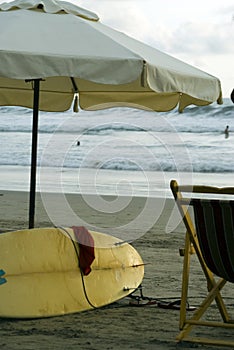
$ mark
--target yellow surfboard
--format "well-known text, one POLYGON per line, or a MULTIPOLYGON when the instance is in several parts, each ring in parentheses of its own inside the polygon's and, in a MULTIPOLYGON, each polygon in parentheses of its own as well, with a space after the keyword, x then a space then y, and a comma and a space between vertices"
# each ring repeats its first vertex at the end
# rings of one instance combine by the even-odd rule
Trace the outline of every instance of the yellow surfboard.
MULTIPOLYGON (((38 228, 4 233, 0 235, 0 266, 5 272, 4 277, 6 282, 0 286, 0 317, 21 318, 29 318, 46 317, 78 312, 103 306, 125 297, 141 284, 144 274, 144 264, 138 252, 129 244, 124 242, 117 238, 101 233, 89 231, 94 245, 93 249, 94 255, 90 267, 83 273, 80 260, 82 245, 79 244, 72 228, 38 228)), ((83 264, 87 256, 83 255, 83 264)))

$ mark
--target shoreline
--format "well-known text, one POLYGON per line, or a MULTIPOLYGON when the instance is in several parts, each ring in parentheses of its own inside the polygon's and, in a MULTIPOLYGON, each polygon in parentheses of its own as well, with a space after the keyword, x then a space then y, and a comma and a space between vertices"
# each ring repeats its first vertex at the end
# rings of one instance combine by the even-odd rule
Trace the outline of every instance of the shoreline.
MULTIPOLYGON (((37 191, 42 193, 47 192, 54 193, 102 195, 112 195, 138 197, 172 198, 170 187, 170 180, 175 179, 181 184, 213 185, 218 187, 233 186, 233 173, 212 173, 164 172, 154 172, 113 170, 91 169, 83 168, 79 169, 71 168, 42 168, 38 167, 37 174, 37 191)), ((7 190, 24 192, 28 192, 30 187, 30 166, 1 166, 0 167, 1 176, 0 191, 7 190)))

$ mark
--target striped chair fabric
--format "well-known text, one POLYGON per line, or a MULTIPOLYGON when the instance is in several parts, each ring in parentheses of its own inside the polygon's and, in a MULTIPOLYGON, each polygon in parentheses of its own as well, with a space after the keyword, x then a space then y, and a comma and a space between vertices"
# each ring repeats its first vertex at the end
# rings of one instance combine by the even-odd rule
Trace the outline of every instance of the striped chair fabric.
POLYGON ((230 282, 234 282, 234 201, 210 199, 192 199, 191 203, 194 209, 194 215, 197 234, 200 247, 205 261, 210 270, 219 277, 221 277, 230 282))

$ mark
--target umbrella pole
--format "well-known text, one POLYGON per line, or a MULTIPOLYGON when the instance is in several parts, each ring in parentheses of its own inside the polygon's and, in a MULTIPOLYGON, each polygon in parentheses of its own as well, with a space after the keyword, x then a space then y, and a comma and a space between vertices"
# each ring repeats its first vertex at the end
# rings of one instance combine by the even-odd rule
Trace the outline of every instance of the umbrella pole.
POLYGON ((38 124, 39 102, 40 79, 35 79, 34 81, 33 79, 34 85, 34 92, 33 111, 33 115, 32 136, 32 140, 31 161, 31 167, 30 188, 30 192, 29 213, 29 229, 34 227, 35 206, 36 184, 36 178, 37 156, 37 150, 38 128, 38 124))

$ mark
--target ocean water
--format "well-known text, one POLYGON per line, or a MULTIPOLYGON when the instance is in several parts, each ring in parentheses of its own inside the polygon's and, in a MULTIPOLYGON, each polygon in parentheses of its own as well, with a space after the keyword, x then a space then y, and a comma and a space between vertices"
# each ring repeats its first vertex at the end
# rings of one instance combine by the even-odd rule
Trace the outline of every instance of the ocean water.
MULTIPOLYGON (((126 108, 118 108, 92 112, 82 110, 75 114, 70 110, 63 113, 51 113, 39 112, 38 164, 37 190, 53 192, 60 191, 75 193, 88 193, 148 196, 169 195, 169 182, 172 177, 184 182, 192 182, 214 184, 218 186, 233 185, 234 161, 234 106, 229 99, 224 99, 224 105, 213 104, 205 107, 190 106, 180 115, 177 110, 164 113, 158 113, 126 108), (229 138, 225 138, 224 130, 227 124, 230 130, 229 138)), ((18 107, 0 107, 0 172, 1 176, 0 189, 29 190, 29 177, 31 157, 31 142, 32 110, 18 107)))

